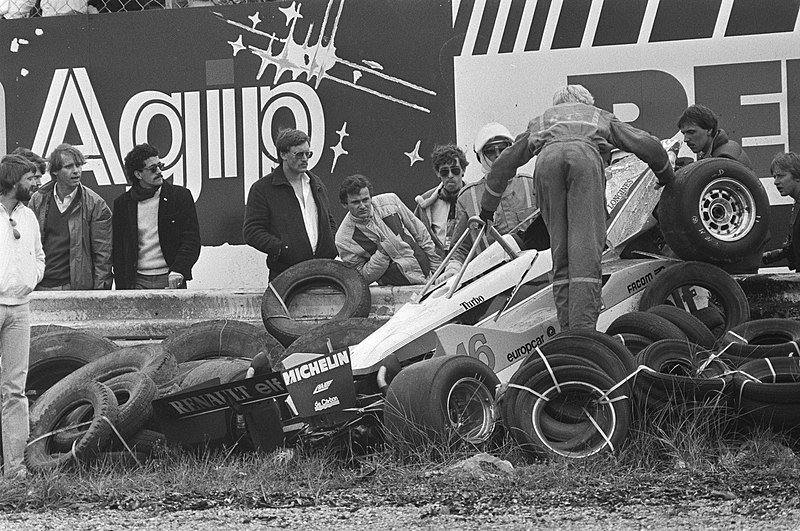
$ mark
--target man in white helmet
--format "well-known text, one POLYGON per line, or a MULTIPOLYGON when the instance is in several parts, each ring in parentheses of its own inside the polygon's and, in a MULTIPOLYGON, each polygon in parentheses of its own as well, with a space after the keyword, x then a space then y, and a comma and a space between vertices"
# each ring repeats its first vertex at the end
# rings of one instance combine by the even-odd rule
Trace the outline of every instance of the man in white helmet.
MULTIPOLYGON (((494 162, 503 150, 512 145, 514 138, 506 127, 496 122, 490 122, 481 128, 476 137, 474 144, 474 150, 484 175, 480 180, 463 187, 456 203, 456 224, 451 241, 456 242, 468 227, 468 219, 479 214, 481 199, 486 187, 486 175, 491 169, 494 162)), ((513 232, 522 234, 533 223, 532 215, 537 208, 534 181, 531 176, 520 174, 511 178, 494 215, 494 226, 501 235, 513 232)), ((443 274, 443 278, 448 278, 457 272, 465 260, 473 241, 470 234, 456 253, 443 274)), ((483 251, 490 243, 485 236, 479 244, 479 251, 483 251)))

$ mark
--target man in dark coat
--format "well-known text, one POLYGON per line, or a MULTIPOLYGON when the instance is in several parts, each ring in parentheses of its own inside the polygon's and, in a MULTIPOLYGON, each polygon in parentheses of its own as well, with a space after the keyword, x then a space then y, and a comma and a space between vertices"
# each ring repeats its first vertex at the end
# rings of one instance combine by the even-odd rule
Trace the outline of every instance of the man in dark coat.
POLYGON ((337 254, 334 238, 336 224, 330 212, 327 189, 318 176, 308 171, 309 160, 314 156, 310 149, 310 140, 307 134, 295 129, 281 130, 276 140, 276 147, 282 162, 276 169, 252 185, 248 195, 243 230, 245 243, 268 255, 266 260, 270 280, 292 265, 314 258, 335 258, 337 254))
MULTIPOLYGON (((752 164, 748 156, 737 142, 730 140, 726 132, 718 127, 718 120, 714 112, 709 108, 699 103, 688 107, 678 120, 678 126, 688 147, 696 154, 698 160, 713 157, 726 158, 739 161, 747 167, 752 170, 752 164)), ((682 161, 678 160, 678 167, 682 161)))
POLYGON ((198 220, 194 201, 190 191, 185 188, 164 181, 162 174, 164 166, 155 147, 148 144, 141 144, 134 147, 125 158, 126 177, 133 187, 114 201, 112 221, 113 231, 112 259, 116 289, 173 289, 186 287, 186 282, 192 279, 192 268, 199 258, 201 243, 198 220))

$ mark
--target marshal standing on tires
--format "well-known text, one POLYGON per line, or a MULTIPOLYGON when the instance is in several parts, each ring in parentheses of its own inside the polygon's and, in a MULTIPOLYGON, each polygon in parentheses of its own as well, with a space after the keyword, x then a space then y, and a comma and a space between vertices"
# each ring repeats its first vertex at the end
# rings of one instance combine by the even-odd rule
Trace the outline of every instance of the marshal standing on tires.
POLYGON ((674 173, 667 154, 659 141, 647 133, 621 121, 611 113, 593 106, 594 98, 582 85, 569 85, 555 92, 552 107, 529 122, 528 130, 498 157, 487 177, 487 186, 481 202, 481 218, 490 221, 510 178, 515 175, 517 169, 538 154, 535 176, 537 196, 544 220, 550 234, 553 262, 553 290, 559 324, 562 330, 573 328, 596 328, 601 302, 601 257, 606 238, 605 181, 604 169, 612 149, 617 148, 632 152, 649 165, 656 174, 660 186, 673 181, 674 173))

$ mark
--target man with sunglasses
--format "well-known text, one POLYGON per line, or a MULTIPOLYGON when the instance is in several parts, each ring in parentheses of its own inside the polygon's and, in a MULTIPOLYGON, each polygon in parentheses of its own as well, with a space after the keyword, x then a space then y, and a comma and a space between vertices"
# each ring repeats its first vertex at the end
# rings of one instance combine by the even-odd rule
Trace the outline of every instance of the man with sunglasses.
POLYGON ((26 471, 23 459, 29 432, 28 402, 25 393, 25 389, 29 360, 30 332, 30 312, 29 295, 43 276, 45 268, 45 259, 37 220, 32 211, 23 204, 31 198, 31 192, 35 182, 35 166, 23 157, 15 155, 9 155, 0 159, 0 212, 2 219, 0 225, 0 393, 2 397, 2 431, 4 474, 7 478, 24 478, 26 471))
MULTIPOLYGON (((452 237, 454 242, 467 230, 469 218, 480 214, 480 202, 486 187, 486 175, 491 169, 494 162, 503 151, 513 143, 514 139, 506 127, 496 122, 490 122, 480 129, 474 142, 474 151, 484 174, 481 179, 464 187, 458 197, 456 208, 456 224, 452 237)), ((529 175, 519 174, 509 179, 509 185, 503 193, 494 217, 494 226, 501 235, 511 232, 522 234, 532 223, 532 216, 536 210, 536 198, 533 178, 529 175)), ((468 235, 463 244, 453 256, 441 278, 445 279, 455 274, 464 262, 473 242, 472 235, 468 235)), ((479 251, 485 250, 491 241, 484 236, 479 243, 479 251)))
POLYGON ((415 200, 417 204, 413 214, 423 223, 430 234, 438 255, 443 258, 449 250, 452 236, 456 223, 456 202, 463 185, 463 174, 468 164, 465 154, 457 145, 453 144, 435 146, 431 156, 433 168, 441 181, 439 185, 416 197, 415 200))
POLYGON ((126 176, 131 186, 129 190, 115 199, 112 218, 113 232, 113 244, 112 259, 116 289, 186 289, 186 281, 192 280, 192 268, 199 258, 201 246, 199 226, 194 200, 189 189, 164 181, 162 172, 164 166, 159 157, 158 149, 147 143, 136 145, 124 158, 126 176))
POLYGON ((552 240, 552 283, 558 322, 562 330, 596 327, 601 304, 601 259, 606 240, 605 166, 614 147, 631 152, 651 167, 657 178, 659 187, 674 180, 673 169, 666 151, 655 137, 620 120, 611 113, 594 106, 594 98, 586 88, 580 85, 568 85, 555 92, 552 106, 530 121, 526 131, 496 159, 487 177, 487 186, 481 200, 481 218, 490 223, 509 181, 519 168, 537 155, 535 175, 537 195, 543 218, 552 240))
POLYGON ((281 163, 270 173, 253 184, 248 195, 243 228, 243 236, 246 243, 267 255, 266 261, 270 280, 291 266, 313 258, 335 258, 337 254, 334 238, 336 224, 330 212, 327 189, 320 178, 308 170, 313 154, 310 150, 310 139, 306 133, 295 129, 284 129, 279 132, 275 144, 281 163))
POLYGON ((29 206, 37 214, 46 260, 45 274, 37 289, 46 291, 61 290, 77 290, 110 289, 112 284, 111 259, 111 210, 99 195, 81 183, 82 173, 85 158, 81 151, 69 144, 61 144, 55 148, 49 157, 48 163, 51 181, 42 186, 33 194, 29 206))

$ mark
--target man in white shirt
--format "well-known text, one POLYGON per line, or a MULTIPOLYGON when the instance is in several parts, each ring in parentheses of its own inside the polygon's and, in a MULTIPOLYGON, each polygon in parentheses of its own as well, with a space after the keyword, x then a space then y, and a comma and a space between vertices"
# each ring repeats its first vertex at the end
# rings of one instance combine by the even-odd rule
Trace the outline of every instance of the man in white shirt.
POLYGON ((36 290, 77 290, 110 289, 112 284, 111 263, 112 230, 111 223, 111 210, 99 195, 81 184, 82 170, 85 158, 77 148, 68 144, 61 144, 54 149, 48 160, 49 172, 52 180, 40 188, 32 197, 29 206, 37 216, 46 259, 45 275, 36 290))
POLYGON ((295 129, 285 129, 279 133, 275 143, 282 164, 253 184, 248 195, 243 228, 243 236, 246 243, 267 255, 266 263, 269 270, 269 278, 273 279, 284 270, 297 263, 314 258, 335 258, 337 254, 334 238, 336 224, 329 210, 327 189, 320 178, 308 170, 313 154, 310 150, 310 139, 306 133, 295 129))
POLYGON ((44 274, 45 262, 36 216, 23 203, 31 198, 31 189, 35 186, 35 166, 21 156, 9 155, 0 159, 0 212, 3 218, 0 223, 0 391, 2 395, 2 429, 4 476, 11 478, 25 477, 24 452, 29 434, 29 422, 28 403, 25 392, 29 360, 30 332, 30 314, 29 295, 44 274))

